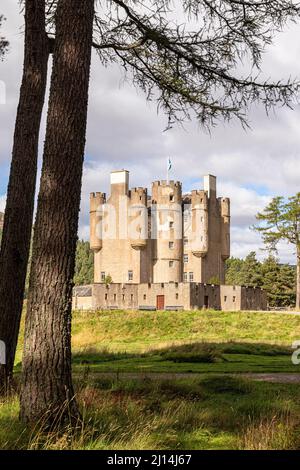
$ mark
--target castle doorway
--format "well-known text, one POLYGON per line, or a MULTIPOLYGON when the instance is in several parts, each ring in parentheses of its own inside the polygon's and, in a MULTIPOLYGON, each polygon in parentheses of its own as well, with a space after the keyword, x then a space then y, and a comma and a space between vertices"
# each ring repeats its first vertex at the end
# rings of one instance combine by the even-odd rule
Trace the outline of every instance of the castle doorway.
POLYGON ((156 306, 157 310, 164 310, 165 306, 165 296, 163 295, 158 295, 157 297, 156 306))

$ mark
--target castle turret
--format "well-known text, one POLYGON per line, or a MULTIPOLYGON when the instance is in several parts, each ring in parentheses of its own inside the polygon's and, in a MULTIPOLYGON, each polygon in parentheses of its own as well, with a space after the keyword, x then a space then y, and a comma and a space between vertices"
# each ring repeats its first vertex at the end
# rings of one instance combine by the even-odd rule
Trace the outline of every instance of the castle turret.
POLYGON ((140 187, 131 189, 129 196, 130 201, 129 206, 129 232, 130 240, 132 248, 137 249, 143 249, 147 246, 148 232, 148 221, 147 198, 147 189, 140 187))
POLYGON ((228 198, 219 198, 220 209, 222 221, 221 224, 221 251, 222 259, 225 260, 229 258, 230 256, 230 199, 228 198))
POLYGON ((202 190, 193 190, 191 196, 191 202, 192 218, 190 238, 190 242, 193 255, 199 257, 203 257, 207 254, 208 250, 208 196, 206 192, 202 190))
POLYGON ((97 252, 102 249, 102 240, 103 236, 102 231, 103 206, 106 201, 106 197, 105 193, 98 192, 96 193, 91 193, 90 196, 90 246, 92 251, 97 252))
POLYGON ((183 244, 182 235, 182 188, 180 182, 168 181, 155 181, 152 186, 152 227, 153 251, 153 282, 182 282, 182 277, 183 244))

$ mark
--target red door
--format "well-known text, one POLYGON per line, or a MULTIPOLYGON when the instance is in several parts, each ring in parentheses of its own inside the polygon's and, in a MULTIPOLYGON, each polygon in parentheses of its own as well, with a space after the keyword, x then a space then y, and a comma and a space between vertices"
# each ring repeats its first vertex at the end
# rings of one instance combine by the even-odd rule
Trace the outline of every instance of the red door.
POLYGON ((164 310, 165 306, 165 296, 163 295, 158 295, 157 298, 157 307, 156 305, 157 310, 164 310))

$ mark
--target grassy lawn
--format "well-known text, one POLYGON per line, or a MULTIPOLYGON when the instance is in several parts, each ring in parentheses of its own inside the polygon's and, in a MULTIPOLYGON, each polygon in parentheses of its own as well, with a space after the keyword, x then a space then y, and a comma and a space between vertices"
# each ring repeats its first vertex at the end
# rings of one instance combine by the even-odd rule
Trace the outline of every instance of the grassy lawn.
POLYGON ((300 338, 300 316, 268 313, 199 311, 195 312, 139 312, 106 311, 102 312, 74 312, 73 337, 74 371, 78 371, 83 365, 88 365, 95 372, 190 372, 217 373, 240 372, 300 372, 300 368, 291 363, 291 345, 293 341, 300 338))
MULTIPOLYGON (((29 431, 18 422, 19 403, 15 396, 0 403, 0 448, 59 449, 285 449, 300 449, 300 384, 258 382, 227 373, 250 372, 300 372, 300 368, 291 364, 291 343, 300 338, 300 316, 280 314, 201 311, 197 312, 74 312, 73 325, 73 363, 76 394, 82 411, 83 423, 75 434, 68 429, 61 433, 54 431, 44 435, 37 429, 29 431), (144 372, 175 373, 174 378, 147 376, 144 372), (139 373, 139 379, 119 376, 120 372, 139 373), (201 375, 180 376, 179 373, 201 372, 201 375), (109 377, 101 372, 110 372, 109 377)), ((20 370, 23 331, 22 327, 16 366, 17 377, 20 370)))

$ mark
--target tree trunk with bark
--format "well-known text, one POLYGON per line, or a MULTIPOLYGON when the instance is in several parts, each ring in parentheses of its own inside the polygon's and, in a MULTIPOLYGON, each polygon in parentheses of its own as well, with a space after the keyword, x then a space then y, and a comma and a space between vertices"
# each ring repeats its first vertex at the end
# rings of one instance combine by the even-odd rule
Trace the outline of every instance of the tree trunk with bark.
POLYGON ((300 308, 300 246, 297 246, 297 255, 296 280, 296 309, 299 310, 300 308))
POLYGON ((23 303, 25 283, 31 237, 36 180, 39 134, 41 119, 45 96, 47 77, 47 68, 49 53, 49 44, 45 29, 45 1, 26 0, 25 7, 25 40, 23 74, 16 120, 10 173, 2 238, 0 258, 0 340, 5 343, 6 351, 6 365, 0 364, 0 391, 6 390, 11 380, 23 303))
POLYGON ((73 389, 71 371, 71 315, 73 282, 81 190, 81 186, 86 130, 94 9, 94 0, 60 0, 56 14, 56 35, 43 164, 33 244, 33 253, 25 331, 25 339, 23 359, 23 378, 21 396, 21 418, 24 422, 33 423, 42 418, 47 426, 76 420, 79 416, 73 389))

